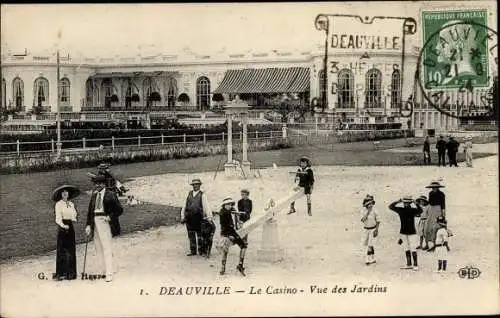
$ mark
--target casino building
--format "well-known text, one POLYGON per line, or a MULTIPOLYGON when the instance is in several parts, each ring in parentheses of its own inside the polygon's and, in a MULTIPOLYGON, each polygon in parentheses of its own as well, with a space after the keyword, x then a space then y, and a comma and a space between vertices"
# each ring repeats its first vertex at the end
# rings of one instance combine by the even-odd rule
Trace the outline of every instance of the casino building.
MULTIPOLYGON (((133 122, 143 127, 152 127, 168 119, 176 118, 188 124, 198 124, 208 122, 216 123, 223 122, 219 108, 237 96, 251 105, 254 123, 265 123, 265 113, 278 109, 280 99, 285 93, 296 104, 306 109, 315 108, 318 112, 308 122, 333 123, 401 123, 406 127, 446 130, 456 129, 460 123, 457 119, 443 114, 427 103, 413 80, 420 48, 409 42, 402 55, 402 39, 400 35, 334 33, 331 37, 328 47, 328 64, 325 69, 325 44, 292 50, 274 50, 267 52, 221 52, 211 55, 203 55, 187 50, 177 54, 162 53, 138 56, 93 57, 77 58, 63 55, 60 59, 60 104, 61 119, 67 123, 88 122, 133 122), (414 102, 413 112, 401 110, 410 94, 414 102), (328 105, 321 107, 326 93, 328 97, 328 105), (325 79, 325 70, 329 74, 325 79)), ((53 125, 57 111, 57 62, 55 54, 36 54, 25 52, 20 54, 9 53, 1 56, 1 107, 13 111, 7 122, 36 124, 42 121, 53 125)), ((460 111, 458 105, 464 98, 479 105, 485 92, 476 89, 471 95, 458 96, 452 92, 445 92, 445 100, 449 95, 449 112, 455 115, 460 111)), ((288 120, 293 121, 295 116, 289 116, 288 120)))

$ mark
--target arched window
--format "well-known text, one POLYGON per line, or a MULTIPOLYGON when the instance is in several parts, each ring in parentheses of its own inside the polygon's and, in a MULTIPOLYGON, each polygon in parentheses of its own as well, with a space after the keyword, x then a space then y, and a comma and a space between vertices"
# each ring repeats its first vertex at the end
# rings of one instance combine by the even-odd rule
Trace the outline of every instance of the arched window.
POLYGON ((22 80, 18 77, 16 77, 13 81, 13 92, 14 102, 15 108, 22 108, 24 105, 24 84, 22 80))
POLYGON ((354 76, 351 70, 347 69, 342 69, 338 74, 338 108, 354 108, 354 76))
POLYGON ((60 82, 60 90, 61 88, 60 97, 60 102, 64 104, 65 105, 69 105, 70 103, 70 82, 68 78, 62 78, 60 82))
POLYGON ((324 70, 323 69, 318 72, 319 86, 319 103, 323 103, 325 94, 326 94, 327 90, 327 88, 325 84, 326 79, 324 70))
POLYGON ((6 98, 6 80, 2 78, 1 96, 2 103, 2 107, 5 108, 7 107, 6 98))
POLYGON ((125 104, 125 107, 128 108, 132 106, 132 103, 136 103, 141 101, 140 100, 139 89, 131 79, 127 79, 124 84, 123 88, 125 104))
POLYGON ((117 101, 117 97, 115 93, 114 85, 113 84, 111 78, 107 78, 102 81, 101 88, 103 92, 102 94, 104 98, 104 106, 107 108, 111 107, 111 103, 117 101), (116 96, 115 100, 113 100, 113 96, 116 96))
POLYGON ((210 82, 208 78, 206 77, 199 77, 197 80, 196 86, 196 90, 197 102, 198 109, 202 110, 206 109, 210 107, 210 82))
POLYGON ((366 77, 365 94, 366 97, 365 102, 365 107, 370 108, 377 108, 382 107, 381 104, 382 90, 381 88, 382 74, 380 70, 373 68, 366 73, 366 77))
POLYGON ((92 107, 94 103, 94 84, 92 80, 90 79, 89 78, 86 82, 86 107, 92 107))
MULTIPOLYGON (((396 70, 393 71, 391 78, 391 108, 399 108, 401 105, 401 80, 400 71, 396 69, 396 70)), ((416 102, 416 97, 415 100, 416 102)))
POLYGON ((175 106, 175 104, 177 93, 177 82, 175 78, 170 78, 167 82, 167 97, 166 95, 167 106, 171 107, 175 106))
POLYGON ((158 93, 160 91, 158 86, 156 82, 151 78, 147 77, 149 78, 144 79, 143 84, 143 99, 145 102, 145 106, 147 107, 151 106, 152 102, 151 97, 154 92, 158 93))
POLYGON ((35 105, 38 107, 45 107, 45 106, 49 105, 49 83, 47 79, 43 77, 40 77, 35 80, 34 85, 34 91, 35 105))

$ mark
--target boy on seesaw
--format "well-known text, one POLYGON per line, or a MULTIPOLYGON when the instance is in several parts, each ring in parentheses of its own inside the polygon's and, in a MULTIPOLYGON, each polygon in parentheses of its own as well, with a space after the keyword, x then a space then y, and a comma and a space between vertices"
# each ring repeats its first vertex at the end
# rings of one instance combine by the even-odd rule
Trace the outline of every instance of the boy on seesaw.
MULTIPOLYGON (((307 202, 308 214, 310 216, 312 215, 311 208, 311 197, 313 186, 315 181, 313 172, 311 168, 311 163, 309 158, 304 156, 299 159, 299 163, 300 167, 298 168, 294 182, 299 181, 298 186, 294 187, 294 191, 298 191, 300 187, 304 188, 304 192, 307 198, 307 202)), ((295 206, 295 202, 292 202, 290 206, 290 210, 288 214, 296 213, 295 206)))

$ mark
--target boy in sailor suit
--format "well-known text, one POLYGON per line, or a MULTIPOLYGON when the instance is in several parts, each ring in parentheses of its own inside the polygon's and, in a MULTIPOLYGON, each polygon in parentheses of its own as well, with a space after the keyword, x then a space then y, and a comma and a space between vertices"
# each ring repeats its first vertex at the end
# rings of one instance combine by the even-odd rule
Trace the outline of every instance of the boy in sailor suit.
MULTIPOLYGON (((299 161, 300 166, 296 174, 295 182, 299 181, 298 186, 294 188, 294 191, 297 191, 300 187, 304 188, 304 192, 307 198, 307 202, 308 214, 310 216, 312 215, 311 208, 311 197, 313 186, 315 181, 313 172, 311 168, 311 163, 309 158, 305 157, 301 157, 299 161)), ((292 202, 290 206, 290 210, 288 214, 296 213, 295 206, 295 202, 292 202)))

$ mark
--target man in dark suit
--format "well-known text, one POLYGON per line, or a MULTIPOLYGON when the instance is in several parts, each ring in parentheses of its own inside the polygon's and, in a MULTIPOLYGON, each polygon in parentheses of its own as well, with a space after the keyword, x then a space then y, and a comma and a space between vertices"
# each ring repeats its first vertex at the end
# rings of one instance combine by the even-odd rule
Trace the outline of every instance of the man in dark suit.
POLYGON ((440 135, 439 139, 436 144, 436 148, 438 152, 438 166, 441 166, 441 162, 444 168, 446 165, 445 161, 445 157, 447 146, 447 144, 442 135, 441 137, 440 135))
POLYGON ((112 259, 112 236, 117 235, 117 230, 119 233, 119 224, 118 217, 123 213, 123 209, 119 200, 115 192, 107 189, 105 185, 106 181, 105 177, 101 175, 97 175, 91 180, 95 183, 95 188, 91 196, 88 210, 86 231, 87 237, 94 231, 96 249, 99 256, 104 259, 106 282, 112 281, 113 270, 112 259))

